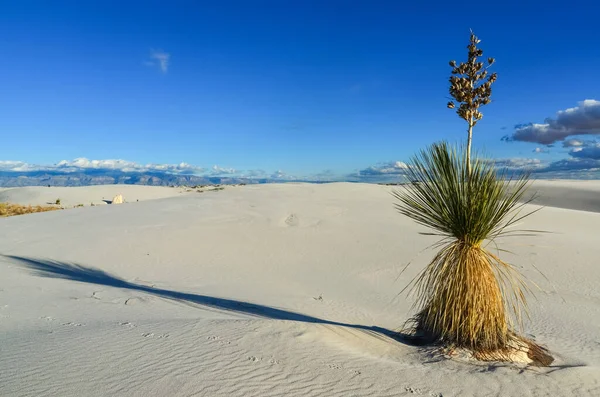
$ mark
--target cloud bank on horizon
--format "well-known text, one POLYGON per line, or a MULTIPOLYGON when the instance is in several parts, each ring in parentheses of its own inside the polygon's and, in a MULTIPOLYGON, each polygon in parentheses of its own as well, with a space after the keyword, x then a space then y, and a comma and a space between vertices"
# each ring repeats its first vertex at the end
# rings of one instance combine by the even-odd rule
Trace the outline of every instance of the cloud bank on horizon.
MULTIPOLYGON (((257 179, 267 179, 273 181, 300 181, 331 182, 342 181, 376 183, 383 182, 404 182, 408 180, 407 173, 409 165, 401 161, 394 161, 379 163, 348 174, 340 174, 329 170, 307 175, 292 175, 280 170, 269 172, 260 169, 248 170, 237 170, 232 168, 215 165, 207 168, 194 165, 183 162, 178 164, 142 164, 121 159, 91 160, 84 158, 78 158, 70 161, 64 160, 52 165, 42 165, 32 164, 20 161, 0 161, 0 172, 19 174, 35 172, 50 172, 64 174, 93 171, 98 172, 117 172, 152 173, 178 175, 191 175, 207 177, 223 177, 257 179)), ((572 158, 551 162, 545 161, 535 158, 504 158, 492 160, 498 168, 510 171, 529 171, 535 174, 557 174, 552 177, 579 178, 585 179, 600 177, 600 144, 583 148, 580 146, 576 147, 572 158)))
MULTIPOLYGON (((549 168, 592 169, 600 168, 600 142, 594 139, 589 139, 590 136, 600 136, 600 101, 592 99, 587 99, 582 101, 575 107, 557 111, 555 118, 547 118, 544 123, 531 123, 524 125, 516 125, 513 133, 502 138, 508 142, 520 141, 541 144, 552 148, 557 142, 562 142, 562 148, 570 149, 568 153, 571 158, 552 163, 549 168)), ((533 152, 540 153, 548 153, 548 149, 536 148, 533 152)))
POLYGON ((563 110, 558 111, 555 119, 547 118, 543 124, 533 123, 516 126, 513 135, 503 138, 508 141, 519 141, 550 145, 574 136, 589 135, 600 135, 600 101, 592 99, 587 99, 580 102, 579 106, 563 110))
MULTIPOLYGON (((584 149, 576 148, 572 156, 576 158, 569 158, 556 161, 546 161, 536 158, 505 158, 491 159, 500 170, 504 170, 508 172, 515 172, 526 171, 541 177, 563 178, 574 179, 596 179, 600 178, 600 143, 597 146, 584 149), (584 152, 578 157, 578 152, 584 152), (593 156, 598 156, 595 158, 589 158, 593 156)), ((363 182, 378 182, 406 180, 408 165, 401 162, 390 162, 368 167, 348 176, 347 180, 363 182)))
POLYGON ((537 147, 532 151, 537 154, 544 153, 550 153, 551 149, 560 142, 563 149, 567 149, 568 158, 548 163, 541 162, 535 172, 571 173, 575 178, 579 172, 582 177, 595 173, 596 177, 600 177, 600 142, 592 137, 600 135, 600 101, 593 99, 587 99, 582 101, 575 107, 564 110, 559 110, 554 118, 547 118, 544 123, 532 123, 515 126, 514 132, 510 135, 505 136, 501 139, 508 142, 525 142, 545 145, 546 148, 537 147))
POLYGON ((280 170, 270 173, 263 170, 237 170, 233 168, 223 167, 217 165, 207 168, 193 165, 183 162, 176 164, 158 164, 154 163, 146 164, 142 164, 131 161, 119 159, 93 160, 85 158, 77 158, 73 160, 64 160, 52 165, 44 165, 32 164, 21 161, 12 161, 0 160, 0 172, 22 173, 35 172, 53 172, 66 174, 93 170, 100 171, 113 171, 147 173, 157 173, 179 175, 190 175, 212 177, 232 177, 256 179, 265 178, 284 181, 298 179, 297 177, 280 170))
POLYGON ((174 164, 141 164, 129 161, 118 159, 96 160, 90 160, 86 158, 79 158, 69 161, 63 160, 53 165, 41 165, 31 164, 20 161, 0 161, 0 171, 21 172, 46 171, 54 171, 67 173, 76 172, 84 170, 111 170, 127 172, 163 172, 177 174, 191 174, 205 172, 204 168, 194 166, 186 163, 174 164))

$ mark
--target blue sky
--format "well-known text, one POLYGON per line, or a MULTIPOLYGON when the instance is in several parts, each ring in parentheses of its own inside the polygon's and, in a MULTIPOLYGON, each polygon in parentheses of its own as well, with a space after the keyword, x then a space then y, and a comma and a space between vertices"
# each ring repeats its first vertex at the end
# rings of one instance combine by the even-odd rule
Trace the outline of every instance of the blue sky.
POLYGON ((104 160, 122 159, 122 164, 192 164, 180 170, 215 173, 276 173, 304 177, 342 178, 355 173, 394 175, 415 151, 437 140, 464 140, 466 124, 446 107, 450 59, 464 60, 470 27, 481 39, 485 55, 497 58, 493 69, 500 75, 494 86, 493 103, 483 108, 484 118, 475 129, 474 146, 516 167, 526 163, 544 170, 580 171, 588 175, 600 166, 600 62, 598 18, 600 5, 550 2, 478 3, 477 20, 468 20, 469 11, 450 2, 346 1, 70 1, 52 2, 23 0, 3 3, 0 15, 2 92, 0 109, 1 169, 55 165, 64 159, 72 167, 115 164, 104 160))

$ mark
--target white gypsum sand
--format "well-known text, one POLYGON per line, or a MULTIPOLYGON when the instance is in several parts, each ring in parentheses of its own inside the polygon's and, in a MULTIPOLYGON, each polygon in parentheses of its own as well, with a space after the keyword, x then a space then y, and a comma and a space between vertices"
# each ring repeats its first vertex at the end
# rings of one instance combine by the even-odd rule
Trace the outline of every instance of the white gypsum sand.
MULTIPOLYGON (((398 294, 428 261, 434 251, 424 250, 435 238, 418 235, 424 229, 395 212, 389 186, 344 183, 322 184, 247 185, 216 192, 162 195, 162 188, 135 186, 105 193, 107 198, 120 193, 131 203, 0 218, 0 365, 0 395, 5 396, 335 396, 600 396, 600 265, 600 213, 591 211, 598 199, 580 192, 577 200, 570 201, 571 182, 553 181, 539 184, 543 192, 538 204, 552 205, 526 219, 521 227, 555 232, 532 237, 504 238, 501 246, 517 255, 501 254, 541 287, 536 299, 530 299, 531 320, 526 322, 525 333, 549 348, 556 359, 551 368, 529 368, 522 371, 512 366, 441 358, 435 349, 407 345, 385 335, 401 326, 411 315, 412 298, 398 294), (574 202, 593 204, 572 209, 574 202), (400 275, 407 261, 413 263, 400 275)), ((77 199, 85 203, 97 199, 99 187, 78 188, 77 199)), ((600 182, 586 182, 584 191, 599 192, 600 182)))
POLYGON ((40 187, 42 186, 28 187, 0 188, 0 202, 7 202, 24 205, 46 205, 55 204, 57 199, 60 200, 60 205, 68 208, 82 204, 85 206, 108 204, 116 195, 121 194, 126 202, 134 202, 162 198, 173 197, 179 195, 186 190, 181 188, 128 185, 95 185, 97 186, 73 187, 40 187))

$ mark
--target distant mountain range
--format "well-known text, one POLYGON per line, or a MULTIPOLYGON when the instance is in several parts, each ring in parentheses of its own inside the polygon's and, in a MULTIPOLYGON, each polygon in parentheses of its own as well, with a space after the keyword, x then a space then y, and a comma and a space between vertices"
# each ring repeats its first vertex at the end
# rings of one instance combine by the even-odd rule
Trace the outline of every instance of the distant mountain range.
MULTIPOLYGON (((107 169, 84 169, 75 171, 47 170, 21 171, 0 171, 0 188, 34 186, 46 186, 69 187, 114 184, 123 184, 157 186, 179 186, 252 184, 283 183, 290 182, 327 183, 332 181, 321 180, 299 179, 270 177, 206 176, 155 171, 126 171, 107 169)), ((396 175, 385 175, 360 175, 360 177, 349 177, 342 180, 348 182, 357 182, 396 185, 410 183, 406 178, 401 179, 396 175)), ((598 175, 591 177, 579 174, 577 178, 570 174, 561 174, 535 173, 533 179, 597 179, 598 175)), ((510 172, 504 176, 512 176, 510 172)))
POLYGON ((160 186, 202 185, 217 184, 254 184, 280 182, 286 182, 274 179, 262 178, 213 177, 152 172, 126 172, 115 170, 95 170, 84 170, 75 172, 43 171, 16 172, 12 171, 0 171, 0 187, 47 186, 84 186, 110 184, 126 184, 160 186))

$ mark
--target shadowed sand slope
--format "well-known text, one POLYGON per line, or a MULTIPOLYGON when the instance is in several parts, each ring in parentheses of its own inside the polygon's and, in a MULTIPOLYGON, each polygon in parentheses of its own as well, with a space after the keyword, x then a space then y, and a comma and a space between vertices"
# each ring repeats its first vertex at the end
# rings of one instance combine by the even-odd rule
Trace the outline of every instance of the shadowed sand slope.
POLYGON ((539 180, 534 182, 531 188, 531 192, 535 192, 538 196, 534 201, 535 204, 546 206, 584 211, 600 212, 600 181, 551 181, 539 180))
POLYGON ((504 239, 504 247, 518 255, 501 254, 540 286, 537 300, 531 300, 531 320, 524 331, 551 350, 557 360, 551 368, 519 370, 508 366, 474 363, 464 358, 444 359, 437 350, 411 345, 394 334, 411 314, 412 298, 398 294, 433 254, 423 249, 437 240, 417 234, 421 229, 395 212, 389 186, 339 183, 326 185, 297 184, 246 186, 205 194, 189 193, 120 206, 102 206, 0 219, 0 396, 59 396, 282 396, 481 396, 515 395, 600 396, 600 348, 597 337, 600 326, 600 269, 597 265, 599 213, 547 207, 529 218, 523 227, 553 232, 530 238, 504 239))
POLYGON ((380 334, 384 336, 392 337, 399 341, 403 338, 400 333, 378 327, 371 327, 354 324, 348 324, 330 321, 272 307, 234 300, 196 294, 186 293, 128 282, 100 270, 87 268, 80 265, 54 261, 12 256, 6 256, 5 258, 22 266, 26 269, 31 270, 33 274, 43 277, 57 278, 98 285, 126 289, 141 292, 158 297, 182 303, 216 309, 226 312, 231 312, 264 318, 331 325, 353 328, 380 334))

